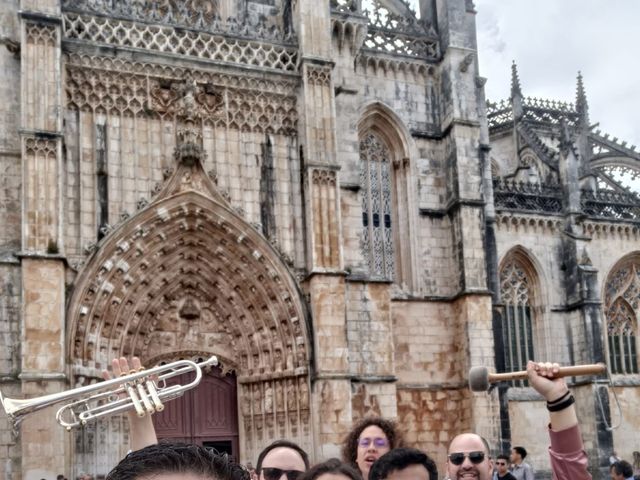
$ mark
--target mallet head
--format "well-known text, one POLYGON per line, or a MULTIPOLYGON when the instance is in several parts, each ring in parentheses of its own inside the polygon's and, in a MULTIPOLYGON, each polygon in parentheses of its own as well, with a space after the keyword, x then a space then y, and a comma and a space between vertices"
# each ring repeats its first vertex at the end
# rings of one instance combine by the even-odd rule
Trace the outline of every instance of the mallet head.
POLYGON ((488 391, 489 387, 489 373, 487 368, 483 366, 477 366, 471 368, 469 372, 469 386, 472 391, 477 392, 483 392, 488 391))

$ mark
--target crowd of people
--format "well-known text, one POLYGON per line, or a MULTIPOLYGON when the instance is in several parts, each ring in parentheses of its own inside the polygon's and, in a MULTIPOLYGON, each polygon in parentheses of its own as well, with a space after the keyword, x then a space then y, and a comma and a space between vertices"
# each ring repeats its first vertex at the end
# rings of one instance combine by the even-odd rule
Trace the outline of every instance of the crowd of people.
MULTIPOLYGON (((129 417, 131 424, 132 451, 107 475, 106 480, 268 480, 439 480, 437 464, 426 452, 404 445, 401 429, 392 421, 376 417, 367 417, 354 426, 344 440, 341 459, 333 459, 311 466, 307 452, 293 442, 283 439, 266 446, 260 454, 252 471, 237 464, 230 457, 196 445, 157 442, 150 417, 139 418, 133 414, 129 417)), ((554 478, 558 480, 582 480, 591 478, 587 468, 587 457, 583 446, 574 404, 574 398, 563 379, 557 377, 558 365, 529 362, 527 369, 530 385, 546 399, 550 417, 544 421, 549 433, 550 443, 549 452, 554 478)), ((446 462, 443 466, 445 478, 451 480, 473 479, 486 480, 511 478, 531 480, 531 468, 525 463, 526 449, 515 446, 511 456, 499 455, 493 460, 487 441, 475 432, 458 434, 450 443, 446 462)), ((128 371, 128 364, 124 359, 114 360, 112 372, 116 375, 128 371)), ((617 461, 611 468, 617 470, 620 465, 617 461)), ((140 365, 134 360, 134 369, 140 365)))

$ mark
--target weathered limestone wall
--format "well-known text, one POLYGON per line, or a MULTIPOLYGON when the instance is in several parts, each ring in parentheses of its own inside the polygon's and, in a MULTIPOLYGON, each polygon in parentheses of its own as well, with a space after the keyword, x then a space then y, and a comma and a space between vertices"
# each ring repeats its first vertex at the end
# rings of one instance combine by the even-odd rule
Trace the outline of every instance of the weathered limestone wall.
MULTIPOLYGON (((107 158, 108 190, 108 222, 112 226, 120 222, 123 215, 135 213, 139 208, 139 202, 150 199, 157 184, 162 182, 164 170, 173 167, 172 153, 175 146, 176 125, 173 120, 110 114, 106 115, 83 111, 66 114, 67 140, 66 211, 68 215, 66 242, 69 255, 81 258, 85 247, 97 240, 99 205, 97 182, 97 155, 103 155, 107 158), (104 131, 105 140, 98 140, 98 130, 104 131)), ((300 223, 301 202, 299 193, 301 188, 296 138, 280 134, 266 135, 260 132, 247 132, 204 124, 202 131, 204 149, 207 155, 204 165, 205 171, 215 173, 220 191, 227 195, 232 206, 243 213, 247 221, 254 224, 263 224, 262 210, 264 185, 260 186, 265 162, 265 146, 268 142, 273 199, 271 217, 274 222, 275 241, 290 258, 299 262, 302 242, 300 223)))
MULTIPOLYGON (((22 381, 22 396, 27 398, 56 392, 66 389, 64 337, 64 265, 58 260, 35 259, 23 258, 22 263, 22 286, 23 310, 21 340, 22 350, 20 377, 22 381)), ((27 417, 21 426, 22 458, 22 478, 26 480, 38 480, 43 477, 52 477, 66 470, 69 458, 69 435, 56 422, 54 408, 49 408, 32 416, 27 417)))
MULTIPOLYGON (((538 474, 550 471, 549 453, 548 452, 549 438, 546 426, 548 422, 548 412, 544 401, 539 401, 530 400, 526 401, 509 401, 509 417, 511 428, 511 446, 523 446, 527 451, 527 456, 525 461, 531 465, 538 474)), ((500 452, 508 454, 510 452, 500 452)))
MULTIPOLYGON (((0 263, 0 306, 0 388, 6 398, 22 398, 20 384, 17 376, 20 368, 21 344, 20 339, 21 303, 21 280, 19 263, 16 259, 11 262, 0 263)), ((4 478, 8 480, 20 477, 21 465, 20 459, 21 451, 20 439, 13 436, 10 423, 3 413, 0 417, 0 472, 4 472, 4 478)))
POLYGON ((631 462, 633 458, 633 451, 638 451, 638 433, 640 430, 640 415, 638 415, 638 405, 640 401, 640 387, 636 386, 628 387, 616 387, 609 390, 609 402, 611 406, 611 419, 612 425, 620 424, 619 428, 613 430, 614 447, 617 454, 622 458, 631 462), (622 414, 622 418, 620 418, 616 401, 614 397, 614 391, 617 396, 622 414))
MULTIPOLYGON (((20 202, 22 179, 20 159, 20 140, 18 135, 20 112, 20 70, 19 53, 10 50, 8 45, 0 45, 0 102, 3 106, 0 112, 0 223, 0 256, 6 251, 19 248, 21 236, 20 202)), ((19 0, 5 1, 0 17, 0 36, 15 43, 12 48, 17 48, 17 44, 20 40, 20 31, 18 19, 16 13, 19 0)))

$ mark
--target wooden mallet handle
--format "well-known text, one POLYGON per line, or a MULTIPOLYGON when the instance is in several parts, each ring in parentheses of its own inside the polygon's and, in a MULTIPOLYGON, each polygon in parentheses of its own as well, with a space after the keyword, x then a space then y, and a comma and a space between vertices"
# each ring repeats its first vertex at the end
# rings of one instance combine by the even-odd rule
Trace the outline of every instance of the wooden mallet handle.
MULTIPOLYGON (((469 373, 469 385, 472 391, 484 391, 488 390, 490 384, 505 381, 519 380, 528 378, 527 371, 521 371, 502 373, 489 373, 486 367, 473 367, 469 373)), ((574 376, 591 375, 597 375, 606 371, 606 365, 602 363, 585 365, 560 367, 554 378, 574 376)))

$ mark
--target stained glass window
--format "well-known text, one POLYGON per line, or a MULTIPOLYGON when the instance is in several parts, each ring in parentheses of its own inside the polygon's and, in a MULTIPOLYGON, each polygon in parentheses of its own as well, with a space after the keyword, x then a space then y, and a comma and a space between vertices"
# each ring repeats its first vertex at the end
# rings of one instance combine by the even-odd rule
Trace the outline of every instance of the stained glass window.
MULTIPOLYGON (((527 360, 534 360, 532 329, 532 283, 523 266, 515 260, 509 260, 502 269, 500 277, 501 283, 501 294, 505 309, 502 326, 505 366, 505 371, 516 371, 526 369, 527 360)), ((512 386, 527 386, 527 381, 513 381, 512 386)))
POLYGON ((392 220, 392 202, 390 160, 389 150, 382 140, 373 133, 368 133, 360 141, 360 155, 361 163, 360 178, 362 189, 362 248, 363 256, 367 261, 371 277, 390 280, 394 280, 394 254, 392 220))
POLYGON ((614 271, 609 277, 605 289, 605 310, 606 318, 610 368, 612 373, 621 374, 639 373, 637 350, 637 336, 638 330, 637 313, 640 309, 640 266, 633 263, 628 263, 614 271))

